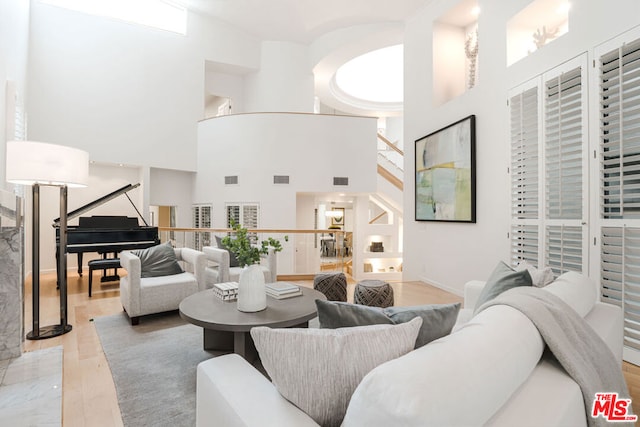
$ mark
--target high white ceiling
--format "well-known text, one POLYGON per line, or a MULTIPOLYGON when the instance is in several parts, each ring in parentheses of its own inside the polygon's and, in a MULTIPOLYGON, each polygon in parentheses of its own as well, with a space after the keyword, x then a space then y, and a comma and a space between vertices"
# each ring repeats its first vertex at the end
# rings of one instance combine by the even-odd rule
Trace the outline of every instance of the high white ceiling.
POLYGON ((183 0, 190 9, 211 16, 241 29, 247 33, 264 40, 277 41, 287 41, 308 44, 323 34, 339 29, 356 25, 383 22, 403 21, 432 0, 183 0))

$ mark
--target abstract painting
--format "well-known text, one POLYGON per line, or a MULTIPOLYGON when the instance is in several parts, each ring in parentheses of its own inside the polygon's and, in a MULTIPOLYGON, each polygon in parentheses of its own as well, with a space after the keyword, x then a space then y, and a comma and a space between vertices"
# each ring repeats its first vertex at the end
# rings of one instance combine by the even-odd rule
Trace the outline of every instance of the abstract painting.
POLYGON ((476 222, 475 191, 475 114, 461 120, 415 141, 415 165, 416 169, 415 202, 415 217, 417 221, 425 221, 476 222))

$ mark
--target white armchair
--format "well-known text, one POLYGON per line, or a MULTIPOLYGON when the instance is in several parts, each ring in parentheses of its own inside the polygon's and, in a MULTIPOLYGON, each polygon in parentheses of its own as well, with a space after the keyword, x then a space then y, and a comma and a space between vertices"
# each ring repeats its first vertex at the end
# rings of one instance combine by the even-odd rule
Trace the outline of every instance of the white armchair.
MULTIPOLYGON (((209 263, 205 270, 206 283, 209 286, 216 283, 221 283, 233 281, 237 282, 243 267, 230 267, 230 256, 228 250, 210 246, 204 246, 203 251, 209 263)), ((266 283, 274 283, 277 279, 277 254, 273 248, 269 248, 269 252, 265 255, 261 255, 261 262, 260 266, 263 272, 266 283)))
POLYGON ((127 275, 120 280, 120 294, 121 302, 133 325, 138 325, 140 316, 178 309, 180 302, 188 296, 206 288, 205 274, 206 260, 204 253, 188 248, 174 248, 177 261, 182 261, 185 272, 167 276, 141 278, 141 259, 129 251, 123 251, 120 255, 121 266, 127 271, 127 275))

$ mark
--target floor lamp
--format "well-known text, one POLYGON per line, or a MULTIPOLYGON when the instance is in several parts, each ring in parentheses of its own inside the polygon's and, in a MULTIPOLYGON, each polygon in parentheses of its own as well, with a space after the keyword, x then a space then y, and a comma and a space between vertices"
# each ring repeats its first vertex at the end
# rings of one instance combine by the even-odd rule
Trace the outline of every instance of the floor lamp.
POLYGON ((34 340, 50 338, 70 332, 73 327, 67 323, 67 286, 66 263, 67 229, 67 187, 86 187, 88 180, 89 157, 87 152, 70 147, 45 143, 28 141, 9 141, 7 145, 6 158, 6 180, 11 183, 31 186, 33 198, 32 206, 32 331, 27 334, 27 339, 34 340), (39 316, 40 272, 39 260, 40 216, 40 188, 42 186, 55 186, 60 188, 60 218, 59 241, 60 254, 58 261, 60 300, 60 324, 40 327, 39 316))

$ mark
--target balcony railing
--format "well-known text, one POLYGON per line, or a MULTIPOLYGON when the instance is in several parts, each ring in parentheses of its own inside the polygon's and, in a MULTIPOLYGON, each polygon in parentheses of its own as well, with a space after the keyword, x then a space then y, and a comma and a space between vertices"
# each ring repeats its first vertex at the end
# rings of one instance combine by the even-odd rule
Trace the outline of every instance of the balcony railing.
MULTIPOLYGON (((248 229, 248 233, 255 233, 258 242, 271 237, 281 242, 283 249, 277 256, 277 275, 280 280, 286 280, 307 279, 320 272, 327 271, 337 271, 351 274, 351 262, 353 250, 353 233, 349 231, 328 229, 324 230, 302 229, 248 229)), ((201 251, 204 246, 217 246, 216 237, 222 238, 233 233, 233 229, 159 227, 160 237, 161 242, 171 241, 175 247, 187 247, 201 251)))

